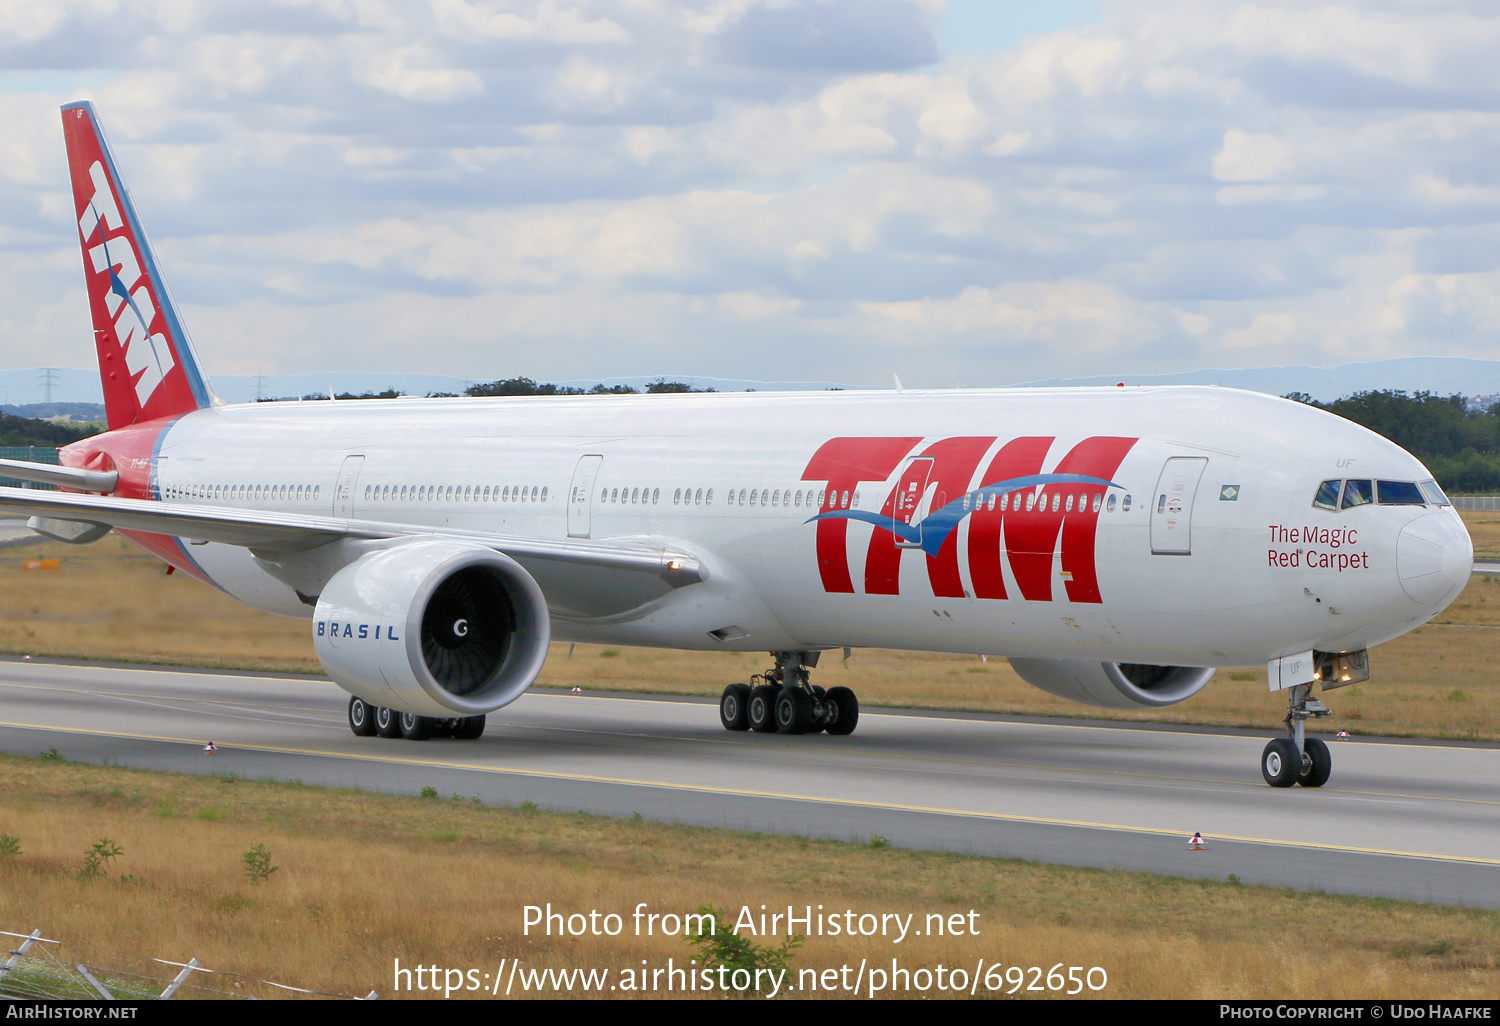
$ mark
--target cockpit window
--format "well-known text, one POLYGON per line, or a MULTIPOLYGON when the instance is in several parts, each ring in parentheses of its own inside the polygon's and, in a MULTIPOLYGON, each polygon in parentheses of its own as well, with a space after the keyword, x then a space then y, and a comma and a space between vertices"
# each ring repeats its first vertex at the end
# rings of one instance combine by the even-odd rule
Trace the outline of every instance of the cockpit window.
POLYGON ((1425 501, 1416 483, 1379 480, 1377 484, 1378 503, 1382 505, 1425 505, 1425 501))
POLYGON ((1419 483, 1419 487, 1429 503, 1442 506, 1452 505, 1435 481, 1428 480, 1419 483))
POLYGON ((1350 479, 1345 482, 1341 506, 1345 509, 1364 504, 1368 504, 1374 502, 1373 483, 1369 480, 1360 480, 1350 479))
POLYGON ((1322 482, 1313 501, 1313 507, 1337 511, 1341 480, 1331 480, 1322 482))

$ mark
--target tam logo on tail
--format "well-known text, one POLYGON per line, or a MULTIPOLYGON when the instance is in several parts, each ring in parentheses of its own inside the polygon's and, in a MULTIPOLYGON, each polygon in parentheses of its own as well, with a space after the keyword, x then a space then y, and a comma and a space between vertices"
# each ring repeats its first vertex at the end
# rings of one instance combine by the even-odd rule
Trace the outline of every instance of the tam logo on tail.
POLYGON ((107 416, 111 430, 133 423, 183 414, 209 405, 213 400, 172 304, 89 103, 65 105, 62 116, 107 416))

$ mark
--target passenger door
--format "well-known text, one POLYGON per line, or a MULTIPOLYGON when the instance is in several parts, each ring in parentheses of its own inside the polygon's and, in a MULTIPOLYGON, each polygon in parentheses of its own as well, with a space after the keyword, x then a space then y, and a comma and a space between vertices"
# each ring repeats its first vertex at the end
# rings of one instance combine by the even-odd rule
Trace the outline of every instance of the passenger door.
POLYGON ((344 459, 334 490, 334 516, 348 518, 352 516, 355 490, 364 459, 364 455, 351 455, 344 459))
POLYGON ((1152 554, 1191 554, 1191 524, 1194 499, 1208 459, 1200 457, 1174 457, 1167 460, 1161 473, 1152 501, 1150 530, 1152 554))
POLYGON ((575 469, 568 504, 568 531, 569 537, 586 539, 590 537, 591 521, 592 493, 602 464, 603 455, 586 455, 581 457, 575 469))

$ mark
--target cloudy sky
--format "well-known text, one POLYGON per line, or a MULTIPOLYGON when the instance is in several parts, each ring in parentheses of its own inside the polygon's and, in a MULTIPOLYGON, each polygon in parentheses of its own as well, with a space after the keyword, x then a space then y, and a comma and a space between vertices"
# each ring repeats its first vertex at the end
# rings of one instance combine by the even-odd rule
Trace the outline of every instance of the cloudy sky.
POLYGON ((1198 2, 1194 0, 314 0, 0 0, 0 367, 92 366, 93 358, 57 105, 92 98, 209 372, 291 373, 339 368, 552 380, 655 373, 867 384, 996 385, 1054 375, 1138 373, 1423 355, 1497 356, 1500 298, 1500 8, 1491 0, 1198 2))

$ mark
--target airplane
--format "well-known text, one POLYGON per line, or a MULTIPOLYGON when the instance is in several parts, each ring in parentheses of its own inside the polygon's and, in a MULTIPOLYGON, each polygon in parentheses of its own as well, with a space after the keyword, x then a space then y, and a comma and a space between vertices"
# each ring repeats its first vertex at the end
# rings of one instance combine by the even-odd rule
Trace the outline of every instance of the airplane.
POLYGON ((1369 678, 1368 649, 1429 621, 1459 594, 1471 573, 1472 545, 1461 520, 1425 466, 1397 445, 1351 422, 1295 401, 1216 387, 1049 388, 222 403, 202 370, 90 103, 70 102, 61 111, 109 430, 63 448, 59 466, 4 461, 5 475, 60 489, 0 488, 0 505, 49 538, 84 545, 113 530, 180 571, 257 609, 306 619, 321 666, 348 693, 348 725, 357 736, 478 739, 487 715, 518 699, 538 677, 552 641, 707 651, 768 651, 770 668, 721 692, 720 722, 729 731, 852 734, 860 716, 855 692, 811 683, 821 652, 866 647, 1003 656, 1029 684, 1078 703, 1118 710, 1166 707, 1192 698, 1220 668, 1266 666, 1270 690, 1287 692, 1286 734, 1266 744, 1260 770, 1272 787, 1322 787, 1332 771, 1329 749, 1305 724, 1330 712, 1315 694, 1369 678))

